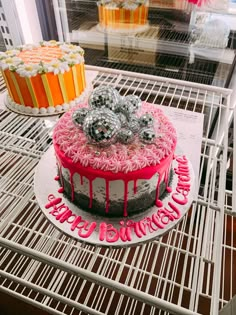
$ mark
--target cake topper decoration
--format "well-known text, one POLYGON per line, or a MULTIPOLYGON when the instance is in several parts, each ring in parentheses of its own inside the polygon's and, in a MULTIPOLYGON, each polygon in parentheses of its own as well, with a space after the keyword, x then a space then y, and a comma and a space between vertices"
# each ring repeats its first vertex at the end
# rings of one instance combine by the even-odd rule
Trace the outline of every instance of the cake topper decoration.
POLYGON ((125 100, 132 104, 131 111, 132 109, 132 113, 134 113, 138 111, 141 107, 142 103, 141 99, 138 96, 134 95, 129 95, 125 97, 125 100))
POLYGON ((135 134, 138 133, 140 129, 140 125, 139 120, 136 116, 131 116, 131 117, 129 121, 129 126, 130 130, 133 130, 131 131, 135 134))
POLYGON ((94 89, 89 98, 88 103, 91 108, 80 108, 74 111, 72 115, 72 120, 76 127, 82 129, 90 144, 101 146, 108 146, 118 141, 123 144, 131 144, 137 137, 142 143, 149 144, 153 143, 156 138, 156 134, 154 128, 154 119, 151 113, 147 113, 139 117, 136 115, 141 107, 142 101, 137 95, 130 95, 122 97, 116 89, 110 86, 102 85, 94 89))
POLYGON ((88 139, 91 144, 97 144, 100 146, 108 146, 116 141, 116 136, 121 128, 121 124, 118 118, 115 113, 108 109, 102 108, 103 109, 98 109, 90 111, 85 118, 83 126, 83 130, 88 139))
POLYGON ((117 139, 118 141, 123 144, 128 144, 133 142, 134 140, 134 136, 133 132, 129 129, 122 129, 118 132, 117 139))
POLYGON ((145 143, 148 144, 152 143, 156 136, 155 133, 154 129, 150 128, 144 128, 142 129, 141 130, 139 136, 140 140, 145 143))
POLYGON ((77 109, 77 110, 73 112, 72 116, 72 120, 75 125, 80 128, 83 129, 83 126, 84 120, 89 111, 89 109, 87 108, 81 108, 77 109))
POLYGON ((113 111, 115 111, 117 108, 120 100, 120 96, 117 90, 111 87, 102 85, 94 89, 94 90, 91 94, 89 100, 89 106, 93 109, 103 108, 107 108, 113 111))
POLYGON ((146 114, 140 117, 139 122, 141 127, 152 127, 154 123, 154 121, 153 117, 150 113, 146 113, 146 114))

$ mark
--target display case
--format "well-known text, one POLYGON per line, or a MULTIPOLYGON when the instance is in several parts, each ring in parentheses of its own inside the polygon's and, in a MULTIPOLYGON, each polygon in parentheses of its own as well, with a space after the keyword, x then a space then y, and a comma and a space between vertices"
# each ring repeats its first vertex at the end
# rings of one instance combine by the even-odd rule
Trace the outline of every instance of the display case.
MULTIPOLYGON (((53 226, 44 216, 35 197, 34 184, 34 171, 41 158, 52 144, 52 131, 60 116, 39 118, 20 115, 9 111, 5 106, 5 84, 1 80, 0 121, 0 288, 1 303, 0 311, 23 314, 94 314, 98 315, 143 314, 217 314, 236 295, 235 276, 236 244, 235 239, 236 189, 235 176, 236 172, 235 131, 232 127, 235 117, 236 83, 235 79, 234 28, 231 24, 228 35, 228 41, 221 47, 210 44, 202 34, 202 26, 223 14, 233 18, 233 6, 219 10, 211 8, 200 9, 184 1, 149 1, 148 29, 141 32, 115 32, 101 30, 97 27, 99 20, 96 1, 56 0, 45 2, 36 1, 34 6, 43 39, 50 39, 52 33, 61 40, 80 44, 85 50, 86 71, 91 78, 93 87, 105 84, 116 88, 122 95, 137 94, 143 101, 190 113, 204 115, 204 121, 196 196, 190 209, 180 223, 160 238, 137 246, 125 246, 121 248, 97 246, 75 240, 53 226)), ((22 28, 20 37, 23 43, 24 28, 18 19, 22 28)))
MULTIPOLYGON (((186 1, 150 1, 148 14, 149 24, 149 28, 143 32, 135 32, 123 34, 119 30, 115 32, 103 31, 99 31, 98 27, 99 23, 98 13, 96 1, 83 1, 66 1, 54 2, 54 7, 58 28, 60 29, 59 36, 61 40, 67 40, 79 43, 86 51, 86 55, 87 63, 93 65, 157 75, 195 82, 220 86, 226 86, 230 78, 234 61, 234 46, 233 29, 226 40, 227 44, 223 47, 213 43, 210 48, 210 38, 201 41, 201 46, 196 43, 196 30, 199 26, 201 19, 201 28, 204 24, 203 21, 215 19, 210 12, 209 7, 207 12, 201 11, 192 6, 186 1)), ((216 14, 223 14, 221 11, 216 14)))

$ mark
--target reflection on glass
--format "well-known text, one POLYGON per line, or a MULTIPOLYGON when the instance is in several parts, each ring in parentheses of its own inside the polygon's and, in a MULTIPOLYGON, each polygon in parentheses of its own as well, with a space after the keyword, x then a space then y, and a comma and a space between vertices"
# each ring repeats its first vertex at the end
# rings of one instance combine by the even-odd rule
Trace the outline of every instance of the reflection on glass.
POLYGON ((147 0, 130 0, 126 1, 118 0, 102 0, 97 2, 99 19, 99 25, 102 29, 107 30, 130 30, 142 28, 142 27, 147 25, 148 21, 148 17, 149 1, 147 0))

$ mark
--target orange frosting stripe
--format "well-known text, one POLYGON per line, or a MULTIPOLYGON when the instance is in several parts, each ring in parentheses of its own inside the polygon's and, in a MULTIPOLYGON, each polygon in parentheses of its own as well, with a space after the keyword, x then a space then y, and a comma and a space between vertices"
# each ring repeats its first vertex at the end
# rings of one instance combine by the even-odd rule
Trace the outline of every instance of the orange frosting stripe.
POLYGON ((69 101, 73 100, 76 96, 74 86, 74 82, 73 77, 72 70, 71 70, 67 72, 65 72, 63 76, 64 76, 65 87, 67 92, 68 101, 69 101))
MULTIPOLYGON (((10 70, 6 69, 8 70, 3 71, 3 72, 5 75, 7 79, 8 84, 12 95, 13 97, 13 99, 16 103, 21 104, 20 101, 20 99, 18 95, 17 91, 13 82, 10 74, 10 70)), ((13 75, 15 74, 14 72, 13 75)))
POLYGON ((35 95, 38 102, 39 108, 46 107, 50 106, 49 105, 46 93, 43 85, 42 80, 40 75, 36 75, 38 76, 31 77, 31 80, 33 88, 35 92, 35 95))
POLYGON ((83 69, 79 63, 77 66, 76 64, 76 69, 78 78, 79 90, 80 94, 82 93, 85 87, 84 88, 83 77, 83 69))
POLYGON ((142 21, 141 21, 143 25, 145 20, 146 20, 147 16, 147 10, 146 6, 144 6, 142 12, 142 21))
POLYGON ((83 86, 83 92, 86 87, 85 71, 85 69, 84 62, 83 64, 82 62, 81 67, 82 78, 83 86))
POLYGON ((137 24, 139 23, 139 13, 142 8, 140 7, 141 8, 137 8, 134 12, 134 23, 137 24))
POLYGON ((99 5, 98 7, 99 21, 103 22, 103 13, 102 15, 103 11, 103 7, 99 5))
POLYGON ((115 22, 118 23, 119 23, 120 19, 120 10, 115 10, 115 22))
POLYGON ((7 88, 8 91, 10 96, 12 99, 13 101, 14 99, 14 98, 11 90, 9 84, 8 80, 4 72, 5 71, 1 71, 1 73, 5 81, 7 88))
POLYGON ((60 87, 59 81, 57 76, 52 73, 48 73, 46 74, 51 91, 52 97, 53 97, 54 105, 60 105, 64 103, 63 96, 60 87))
POLYGON ((19 86, 20 90, 23 91, 22 94, 23 99, 26 106, 34 107, 32 98, 31 97, 26 81, 26 79, 22 77, 18 74, 15 71, 15 76, 19 86))
POLYGON ((125 23, 129 23, 131 18, 130 10, 124 9, 125 23))

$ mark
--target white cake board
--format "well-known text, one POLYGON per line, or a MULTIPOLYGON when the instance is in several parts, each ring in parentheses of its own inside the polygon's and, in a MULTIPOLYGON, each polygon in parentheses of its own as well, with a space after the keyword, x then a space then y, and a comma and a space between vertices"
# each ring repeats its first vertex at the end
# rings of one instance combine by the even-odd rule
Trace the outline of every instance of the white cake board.
MULTIPOLYGON (((53 145, 49 150, 43 155, 35 171, 34 186, 35 194, 40 207, 48 220, 58 228, 58 229, 81 242, 86 242, 95 245, 104 246, 121 247, 135 245, 155 239, 160 237, 171 229, 180 222, 191 206, 193 199, 193 195, 195 187, 194 182, 194 172, 190 161, 188 160, 189 171, 191 180, 189 182, 190 190, 187 196, 187 202, 183 205, 178 204, 173 198, 179 181, 178 175, 174 171, 173 179, 171 184, 172 192, 168 194, 162 199, 163 205, 162 207, 153 206, 141 214, 134 215, 130 217, 122 218, 108 218, 94 215, 81 209, 68 200, 63 194, 58 192, 60 187, 59 182, 54 179, 57 174, 56 160, 53 145), (133 227, 130 228, 130 240, 122 240, 119 233, 119 238, 115 241, 110 241, 115 237, 122 226, 126 226, 131 224, 131 220, 140 226, 140 220, 144 233, 138 236, 133 227), (162 228, 151 221, 154 214, 159 214, 165 207, 169 213, 176 217, 171 220, 166 217, 161 221, 162 228), (86 236, 80 236, 87 232, 82 226, 87 222, 89 228, 92 223, 96 225, 91 234, 86 236), (101 231, 101 225, 105 225, 109 224, 109 228, 105 234, 103 239, 100 239, 101 231), (45 207, 49 202, 60 197, 57 204, 48 208, 45 207), (79 215, 83 221, 78 224, 76 229, 72 230, 73 223, 78 220, 79 215), (177 216, 170 205, 170 203, 179 210, 179 216, 177 216), (69 217, 63 221, 62 214, 68 214, 68 211, 71 211, 69 217), (60 217, 63 222, 59 221, 60 217), (146 226, 142 222, 146 223, 146 226)), ((174 159, 173 164, 173 169, 178 166, 178 162, 174 159)), ((184 198, 176 194, 180 200, 184 198)), ((181 158, 184 155, 176 155, 181 158)))

